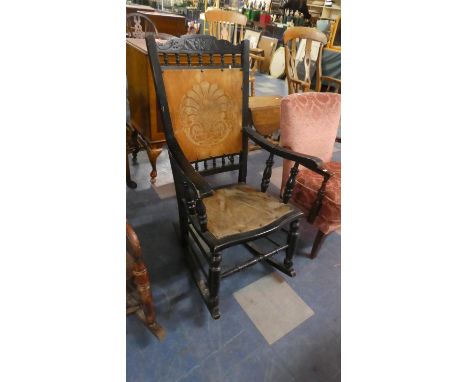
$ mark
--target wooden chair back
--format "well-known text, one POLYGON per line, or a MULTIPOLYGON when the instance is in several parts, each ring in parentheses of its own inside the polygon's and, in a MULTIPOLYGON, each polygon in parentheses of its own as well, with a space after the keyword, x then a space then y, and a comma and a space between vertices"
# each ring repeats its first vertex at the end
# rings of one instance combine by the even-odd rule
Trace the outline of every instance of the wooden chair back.
POLYGON ((243 138, 242 127, 247 125, 248 113, 249 46, 246 42, 236 45, 204 35, 189 35, 179 38, 175 38, 164 44, 157 44, 153 39, 147 38, 148 52, 151 65, 153 71, 158 100, 161 108, 167 143, 170 151, 180 149, 186 158, 199 170, 199 163, 207 170, 207 160, 215 168, 211 173, 236 170, 245 165, 241 154, 245 155, 245 163, 248 149, 247 143, 243 138), (239 160, 236 165, 233 158, 239 155, 239 160))
POLYGON ((312 59, 312 46, 313 42, 319 45, 317 57, 315 61, 316 69, 316 91, 320 91, 321 87, 321 83, 322 71, 321 64, 323 47, 327 44, 327 38, 325 34, 314 28, 304 27, 291 27, 285 31, 283 38, 285 51, 286 74, 288 83, 288 91, 290 95, 301 91, 305 92, 310 90, 311 81, 310 70, 312 59), (298 59, 297 55, 298 49, 298 40, 305 39, 304 69, 305 74, 304 79, 300 79, 297 72, 298 59))
POLYGON ((327 46, 330 49, 336 51, 341 51, 341 17, 336 18, 338 19, 333 20, 332 27, 331 25, 330 37, 327 46))
POLYGON ((205 20, 208 24, 208 32, 210 36, 214 36, 218 39, 227 40, 235 45, 244 40, 245 27, 247 22, 247 17, 244 15, 237 12, 224 10, 215 8, 210 8, 205 13, 205 20))
POLYGON ((146 36, 153 35, 156 37, 158 36, 158 32, 153 22, 146 16, 140 13, 129 13, 126 18, 126 29, 127 37, 132 38, 145 38, 146 36))

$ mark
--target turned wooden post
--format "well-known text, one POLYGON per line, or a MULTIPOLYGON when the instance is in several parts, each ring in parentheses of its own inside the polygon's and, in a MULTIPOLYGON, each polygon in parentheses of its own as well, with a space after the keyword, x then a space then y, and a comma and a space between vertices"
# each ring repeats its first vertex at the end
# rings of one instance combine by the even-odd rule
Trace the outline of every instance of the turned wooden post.
POLYGON ((163 329, 156 321, 156 313, 154 308, 149 278, 147 269, 141 257, 141 248, 139 240, 135 232, 127 221, 126 226, 127 253, 133 261, 132 268, 132 278, 139 296, 139 304, 144 313, 143 318, 147 326, 153 334, 155 334, 159 339, 163 339, 165 334, 163 329))
POLYGON ((265 193, 270 183, 270 179, 272 174, 272 167, 274 163, 273 159, 274 155, 275 154, 271 153, 270 154, 266 162, 266 166, 264 171, 263 174, 261 185, 261 191, 265 193))
POLYGON ((287 204, 292 194, 293 189, 295 184, 297 173, 298 175, 298 168, 299 164, 300 163, 296 162, 290 171, 290 175, 287 182, 284 192, 283 197, 283 203, 287 204))

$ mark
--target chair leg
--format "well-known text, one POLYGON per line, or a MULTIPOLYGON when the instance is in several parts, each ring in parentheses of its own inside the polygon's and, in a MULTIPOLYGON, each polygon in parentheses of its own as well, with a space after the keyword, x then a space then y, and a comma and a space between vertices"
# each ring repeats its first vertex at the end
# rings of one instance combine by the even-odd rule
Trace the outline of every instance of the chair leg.
POLYGON ((131 178, 129 164, 128 158, 128 154, 126 154, 126 183, 129 188, 134 189, 138 186, 137 185, 131 178))
POLYGON ((135 164, 137 160, 137 155, 140 149, 140 147, 138 141, 138 135, 137 131, 133 130, 131 135, 132 149, 132 159, 135 164))
POLYGON ((213 318, 216 319, 220 318, 219 307, 219 289, 220 285, 221 265, 221 253, 213 253, 211 258, 209 270, 208 284, 209 290, 209 306, 210 312, 213 318))
POLYGON ((312 250, 310 255, 311 259, 313 259, 317 257, 317 254, 323 243, 327 235, 322 232, 323 231, 318 231, 313 244, 312 250))
POLYGON ((298 231, 299 227, 299 221, 297 220, 290 223, 290 228, 288 236, 288 247, 286 251, 286 255, 283 264, 289 271, 295 275, 295 272, 293 268, 293 261, 292 261, 296 248, 298 235, 299 235, 298 231))
POLYGON ((250 80, 251 96, 255 96, 255 80, 254 78, 251 82, 250 80))
POLYGON ((147 267, 143 261, 141 254, 141 246, 137 236, 131 226, 127 223, 126 227, 127 247, 127 262, 129 258, 133 264, 132 267, 132 283, 136 288, 137 296, 133 296, 132 289, 134 288, 129 288, 129 293, 127 293, 127 302, 137 303, 141 308, 139 308, 135 311, 139 318, 145 323, 149 330, 161 340, 164 338, 165 333, 163 328, 156 322, 156 313, 153 302, 147 267))
POLYGON ((161 340, 165 337, 165 330, 160 326, 156 320, 156 315, 153 303, 151 289, 146 266, 142 261, 136 262, 132 272, 134 277, 135 283, 140 299, 144 314, 139 317, 146 323, 149 330, 161 340))
POLYGON ((180 186, 180 182, 176 181, 175 180, 176 196, 178 206, 179 222, 179 229, 181 242, 184 247, 188 245, 189 232, 188 223, 188 217, 183 203, 181 200, 182 196, 182 191, 180 186))

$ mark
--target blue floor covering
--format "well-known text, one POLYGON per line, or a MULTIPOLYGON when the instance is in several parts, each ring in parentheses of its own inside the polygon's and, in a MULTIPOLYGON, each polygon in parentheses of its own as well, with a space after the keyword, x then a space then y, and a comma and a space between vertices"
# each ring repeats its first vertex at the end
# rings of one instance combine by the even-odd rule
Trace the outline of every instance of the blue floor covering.
MULTIPOLYGON (((175 196, 163 197, 149 185, 150 166, 145 154, 140 152, 137 163, 131 165, 132 178, 139 184, 136 190, 127 189, 127 218, 141 240, 143 258, 148 266, 158 322, 166 329, 166 339, 160 343, 134 315, 127 318, 127 382, 166 381, 256 381, 282 382, 287 381, 340 381, 340 261, 341 236, 337 233, 330 234, 314 261, 308 258, 316 231, 306 222, 302 221, 294 265, 298 276, 291 278, 264 264, 259 264, 222 280, 220 294, 220 320, 213 320, 205 306, 185 264, 181 247, 178 241, 175 228, 178 218, 175 196), (270 346, 235 299, 232 293, 273 272, 278 272, 315 314, 270 346)), ((249 153, 248 183, 258 188, 267 155, 262 150, 249 153)), ((284 82, 259 74, 256 86, 257 95, 268 94, 286 95, 287 90, 284 82)), ((226 251, 223 256, 223 265, 237 263, 247 254, 245 249, 237 247, 226 251)), ((166 152, 157 161, 158 178, 171 178, 166 152)), ((208 178, 213 185, 236 182, 236 174, 219 174, 208 178)), ((279 194, 278 188, 271 183, 269 192, 279 194)), ((170 182, 159 187, 157 181, 156 188, 172 188, 170 182)), ((333 159, 340 160, 339 144, 333 159)), ((274 168, 281 167, 281 161, 276 159, 274 168)))

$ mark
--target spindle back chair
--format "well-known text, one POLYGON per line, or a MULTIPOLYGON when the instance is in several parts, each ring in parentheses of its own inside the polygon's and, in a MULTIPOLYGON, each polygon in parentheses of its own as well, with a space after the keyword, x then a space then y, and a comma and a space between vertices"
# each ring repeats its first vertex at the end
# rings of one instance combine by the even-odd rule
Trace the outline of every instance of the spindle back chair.
POLYGON ((170 40, 164 44, 157 44, 153 38, 147 36, 146 40, 159 106, 161 111, 178 203, 180 238, 186 252, 188 262, 202 296, 213 318, 219 318, 219 287, 222 279, 262 261, 266 262, 289 276, 295 275, 292 261, 298 235, 299 219, 304 215, 300 210, 287 204, 292 192, 297 165, 318 168, 321 160, 291 152, 271 144, 253 129, 248 109, 248 98, 249 46, 246 40, 237 45, 209 36, 190 35, 170 40), (286 187, 283 199, 279 201, 266 193, 269 185, 275 155, 297 162, 286 187), (270 153, 258 191, 246 184, 249 138, 270 153), (242 243, 253 256, 250 260, 222 271, 222 250, 242 243), (238 184, 213 188, 203 176, 234 170, 238 172, 238 184), (260 238, 270 241, 274 246, 274 250, 262 248, 258 243, 260 238), (278 243, 269 237, 274 233, 283 234, 285 243, 278 243), (271 259, 274 255, 285 250, 285 260, 281 263, 271 259))
POLYGON ((293 27, 286 30, 283 37, 285 52, 286 73, 288 84, 288 93, 291 94, 301 92, 306 92, 310 90, 311 82, 311 76, 312 48, 313 42, 319 44, 317 57, 315 61, 316 71, 316 91, 320 91, 322 79, 322 51, 327 42, 327 38, 325 34, 314 28, 304 27, 293 27), (300 79, 297 72, 297 66, 298 64, 296 55, 298 50, 298 40, 306 39, 304 59, 303 63, 304 67, 304 79, 300 79))

